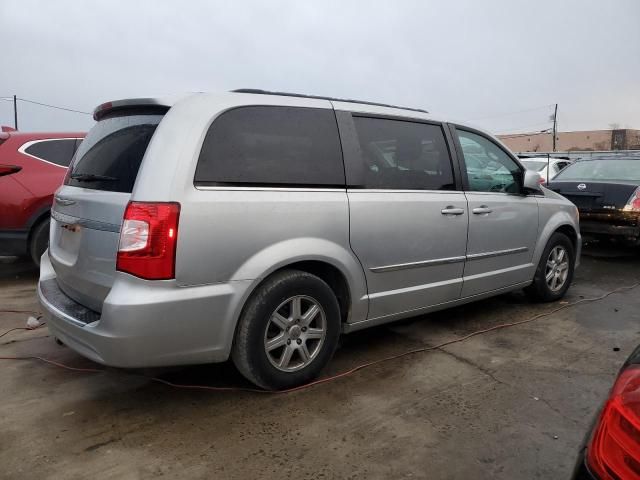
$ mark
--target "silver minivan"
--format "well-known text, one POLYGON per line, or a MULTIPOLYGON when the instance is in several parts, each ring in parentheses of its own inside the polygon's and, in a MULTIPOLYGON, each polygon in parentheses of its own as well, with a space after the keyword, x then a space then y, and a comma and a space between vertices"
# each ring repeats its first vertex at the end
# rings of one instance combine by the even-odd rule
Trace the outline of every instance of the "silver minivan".
POLYGON ((132 99, 106 103, 95 109, 95 125, 77 151, 63 186, 57 191, 51 214, 50 248, 42 257, 38 293, 51 333, 70 348, 99 363, 119 367, 146 367, 233 361, 242 374, 264 389, 284 389, 311 381, 331 359, 341 334, 523 288, 538 302, 561 299, 569 287, 581 250, 577 210, 571 202, 539 185, 539 175, 525 170, 514 155, 492 136, 473 128, 437 119, 422 110, 356 101, 249 90, 218 94, 195 94, 178 99, 132 99))

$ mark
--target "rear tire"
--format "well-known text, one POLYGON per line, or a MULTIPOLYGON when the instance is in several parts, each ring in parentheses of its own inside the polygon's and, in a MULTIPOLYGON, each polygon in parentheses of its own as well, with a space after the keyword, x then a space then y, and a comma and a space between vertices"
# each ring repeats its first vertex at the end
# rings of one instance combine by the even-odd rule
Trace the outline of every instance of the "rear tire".
POLYGON ((36 225, 32 230, 29 242, 29 253, 32 260, 36 266, 39 266, 41 257, 48 247, 50 226, 50 219, 47 218, 36 225))
POLYGON ((530 299, 537 302, 551 302, 563 298, 571 284, 573 277, 575 265, 575 249, 570 239, 564 233, 556 232, 550 238, 544 250, 535 273, 534 279, 532 284, 524 289, 530 299))
POLYGON ((237 368, 249 381, 267 390, 282 390, 305 384, 315 379, 330 360, 336 349, 340 333, 340 309, 334 292, 323 280, 309 273, 295 270, 286 270, 275 274, 264 282, 249 299, 240 318, 232 351, 232 359, 237 368))

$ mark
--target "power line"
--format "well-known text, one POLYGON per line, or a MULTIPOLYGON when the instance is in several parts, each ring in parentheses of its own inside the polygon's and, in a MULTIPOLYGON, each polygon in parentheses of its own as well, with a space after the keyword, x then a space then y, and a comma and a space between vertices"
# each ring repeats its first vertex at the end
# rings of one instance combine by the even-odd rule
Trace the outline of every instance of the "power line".
POLYGON ((527 112, 540 110, 549 108, 554 106, 554 104, 550 104, 546 105, 532 108, 515 111, 499 114, 491 115, 464 120, 465 121, 472 121, 484 119, 500 117, 513 115, 521 113, 525 113, 527 112))
POLYGON ((528 133, 526 132, 517 132, 517 130, 520 130, 530 128, 543 126, 547 126, 553 122, 551 121, 546 121, 548 122, 536 123, 538 124, 533 124, 522 126, 511 128, 507 130, 502 130, 501 133, 528 133))
POLYGON ((496 135, 502 138, 511 138, 532 136, 545 134, 549 134, 551 129, 552 128, 550 128, 537 132, 524 133, 508 134, 509 135, 498 134, 496 135))
POLYGON ((42 106, 61 110, 76 113, 88 115, 92 115, 92 113, 68 108, 44 103, 18 97, 17 99, 21 101, 42 106))

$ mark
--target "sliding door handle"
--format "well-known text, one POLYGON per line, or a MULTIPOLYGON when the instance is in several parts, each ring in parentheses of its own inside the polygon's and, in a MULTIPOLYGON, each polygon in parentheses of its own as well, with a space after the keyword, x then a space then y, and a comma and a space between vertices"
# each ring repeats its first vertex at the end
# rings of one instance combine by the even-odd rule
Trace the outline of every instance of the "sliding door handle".
POLYGON ((460 208, 457 208, 453 206, 448 206, 440 211, 444 215, 460 215, 464 214, 464 209, 460 208))
POLYGON ((492 212, 492 209, 485 205, 482 205, 482 206, 472 209, 472 213, 478 215, 484 214, 488 214, 492 212))

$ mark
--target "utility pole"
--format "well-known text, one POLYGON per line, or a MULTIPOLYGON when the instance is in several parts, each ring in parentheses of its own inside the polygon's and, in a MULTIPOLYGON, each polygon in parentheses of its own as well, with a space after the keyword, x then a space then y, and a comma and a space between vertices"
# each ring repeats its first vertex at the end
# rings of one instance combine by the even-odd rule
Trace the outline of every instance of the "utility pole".
POLYGON ((18 123, 17 104, 17 96, 15 95, 13 95, 13 99, 14 115, 14 126, 15 130, 18 130, 18 123))
POLYGON ((553 118, 553 134, 552 145, 552 149, 555 153, 556 149, 556 145, 557 127, 557 115, 558 105, 556 102, 553 118))

